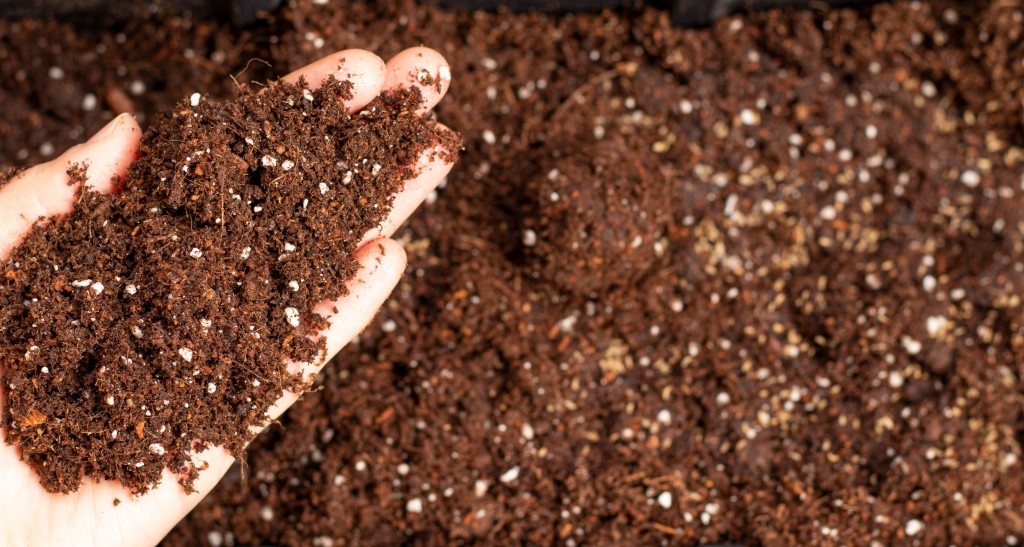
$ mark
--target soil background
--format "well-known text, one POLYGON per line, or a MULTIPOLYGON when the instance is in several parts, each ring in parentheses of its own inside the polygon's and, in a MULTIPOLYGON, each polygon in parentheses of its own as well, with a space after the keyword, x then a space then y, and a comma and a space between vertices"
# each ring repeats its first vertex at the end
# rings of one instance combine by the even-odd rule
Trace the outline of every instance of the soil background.
POLYGON ((673 29, 661 12, 559 16, 453 13, 398 0, 378 3, 295 2, 266 25, 248 30, 159 15, 105 33, 38 21, 0 22, 0 165, 29 166, 86 137, 117 111, 134 110, 144 117, 195 91, 226 98, 236 92, 229 74, 252 81, 283 73, 339 48, 362 47, 388 56, 416 42, 439 49, 453 65, 453 85, 437 116, 467 139, 463 162, 400 234, 411 256, 408 274, 372 327, 321 376, 322 391, 308 396, 250 448, 246 477, 237 468, 164 542, 169 545, 513 544, 693 544, 730 541, 748 545, 1015 544, 1024 534, 1022 291, 1024 287, 1024 21, 1021 1, 896 3, 860 10, 773 12, 727 18, 704 30, 673 29))

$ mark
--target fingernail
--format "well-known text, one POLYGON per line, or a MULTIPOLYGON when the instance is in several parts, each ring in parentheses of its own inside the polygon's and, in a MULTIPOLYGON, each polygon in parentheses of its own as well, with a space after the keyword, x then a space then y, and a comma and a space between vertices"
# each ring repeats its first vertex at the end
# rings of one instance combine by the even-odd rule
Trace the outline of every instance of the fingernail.
POLYGON ((93 143, 104 139, 113 134, 130 114, 126 113, 122 113, 109 122, 100 130, 89 139, 88 139, 87 143, 93 143))

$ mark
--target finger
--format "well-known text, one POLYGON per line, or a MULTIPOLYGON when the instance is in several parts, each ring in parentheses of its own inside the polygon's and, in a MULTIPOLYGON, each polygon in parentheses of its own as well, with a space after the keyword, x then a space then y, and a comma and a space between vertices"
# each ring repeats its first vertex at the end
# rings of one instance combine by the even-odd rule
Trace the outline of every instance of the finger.
POLYGON ((347 80, 353 83, 353 97, 345 103, 351 112, 358 111, 381 93, 385 80, 385 64, 378 56, 368 51, 357 49, 350 49, 331 54, 293 72, 282 78, 287 82, 296 83, 300 77, 304 77, 310 89, 316 89, 331 75, 342 81, 347 80))
POLYGON ((130 114, 122 114, 110 122, 87 142, 74 146, 52 161, 35 166, 21 173, 0 189, 0 260, 5 260, 35 223, 40 219, 68 213, 73 209, 77 188, 68 185, 69 179, 67 171, 72 164, 88 164, 86 186, 97 192, 108 193, 114 190, 113 176, 125 174, 138 149, 142 130, 130 114))
MULTIPOLYGON (((306 378, 311 379, 346 345, 367 326, 391 293, 403 274, 407 261, 404 249, 396 241, 384 238, 371 241, 359 247, 356 258, 361 267, 355 278, 348 283, 349 294, 336 301, 322 303, 314 310, 330 322, 330 326, 322 334, 325 338, 326 350, 324 359, 318 363, 296 365, 306 378)), ((276 419, 298 399, 298 394, 287 392, 269 411, 270 419, 276 419)))
POLYGON ((391 210, 380 226, 371 230, 365 235, 361 244, 371 240, 383 237, 391 237, 396 231, 412 214, 418 208, 431 192, 435 190, 452 168, 454 164, 443 160, 440 155, 442 148, 435 147, 424 152, 420 157, 417 163, 418 174, 412 179, 406 182, 402 190, 396 194, 391 210))
POLYGON ((396 55, 387 62, 386 76, 383 87, 386 91, 399 87, 415 86, 420 88, 424 99, 424 104, 417 112, 422 114, 429 111, 442 99, 450 86, 452 76, 450 66, 441 54, 432 49, 424 47, 415 47, 404 50, 396 55))

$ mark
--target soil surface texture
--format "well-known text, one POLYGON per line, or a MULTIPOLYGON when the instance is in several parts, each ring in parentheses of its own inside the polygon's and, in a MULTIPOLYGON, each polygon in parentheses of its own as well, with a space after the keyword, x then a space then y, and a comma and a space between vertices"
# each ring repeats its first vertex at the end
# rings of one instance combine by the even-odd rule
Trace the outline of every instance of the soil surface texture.
POLYGON ((356 2, 297 0, 263 26, 243 31, 184 18, 140 19, 107 34, 38 21, 0 22, 0 162, 26 166, 82 138, 128 103, 145 117, 196 89, 227 98, 235 93, 229 73, 244 81, 286 72, 335 50, 360 46, 386 57, 418 42, 439 49, 452 64, 453 86, 436 115, 468 138, 462 164, 399 234, 411 258, 408 273, 377 321, 320 376, 321 392, 308 395, 249 448, 246 475, 236 469, 166 540, 166 545, 636 545, 728 543, 747 545, 1013 545, 1024 539, 1024 303, 1024 31, 1024 6, 1016 1, 882 3, 865 9, 777 11, 727 18, 706 29, 674 29, 661 11, 553 16, 447 12, 408 1, 356 2))
POLYGON ((312 363, 322 359, 324 340, 315 334, 329 325, 314 309, 318 303, 339 299, 360 266, 353 257, 364 234, 384 221, 395 193, 414 175, 418 156, 434 148, 457 150, 454 135, 437 135, 430 122, 414 113, 423 102, 418 87, 384 93, 355 115, 346 106, 352 84, 330 78, 315 92, 299 84, 279 83, 224 104, 211 102, 196 93, 158 117, 145 135, 138 157, 112 196, 84 190, 85 167, 73 166, 69 172, 80 197, 73 213, 37 225, 3 267, 4 281, 0 288, 0 359, 3 365, 6 440, 16 445, 50 492, 74 492, 85 477, 118 480, 135 493, 142 493, 158 483, 165 466, 189 489, 203 465, 194 455, 211 446, 223 446, 237 457, 269 418, 268 408, 287 390, 300 391, 307 387, 300 371, 286 363, 312 363))

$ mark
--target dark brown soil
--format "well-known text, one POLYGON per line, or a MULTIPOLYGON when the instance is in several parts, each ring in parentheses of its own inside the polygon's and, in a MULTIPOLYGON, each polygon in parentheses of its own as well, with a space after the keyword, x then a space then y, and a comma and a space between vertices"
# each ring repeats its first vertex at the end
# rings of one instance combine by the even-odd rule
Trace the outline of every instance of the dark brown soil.
MULTIPOLYGON (((462 165, 401 235, 411 256, 408 274, 377 322, 320 377, 324 390, 296 405, 278 427, 251 445, 246 478, 236 471, 165 541, 169 545, 483 544, 648 545, 733 541, 748 545, 1015 544, 1024 534, 1024 475, 1020 458, 1024 424, 1024 245, 1023 10, 1017 2, 900 2, 864 10, 776 12, 729 18, 706 30, 672 29, 660 12, 564 16, 454 14, 397 0, 390 2, 297 2, 271 28, 238 35, 239 49, 229 48, 230 29, 138 22, 126 32, 131 49, 109 49, 108 74, 123 65, 143 80, 186 86, 145 96, 144 111, 197 88, 229 95, 218 70, 240 70, 256 55, 282 73, 339 48, 363 46, 386 56, 418 42, 440 49, 453 65, 454 84, 437 115, 470 138, 462 165), (167 70, 145 69, 157 55, 173 61, 167 70)), ((59 149, 101 122, 72 112, 64 122, 30 90, 47 89, 46 68, 60 62, 80 94, 94 90, 95 70, 79 63, 92 36, 50 27, 53 44, 42 51, 28 38, 39 23, 0 29, 11 59, 0 70, 26 72, 23 79, 0 78, 6 105, 24 105, 9 118, 33 123, 0 132, 0 154, 21 165, 38 158, 43 141, 59 149)))
POLYGON ((221 446, 240 457, 255 431, 269 421, 268 409, 287 390, 300 391, 306 386, 301 372, 288 370, 286 362, 307 363, 321 360, 325 341, 314 335, 328 325, 313 307, 341 297, 360 267, 353 256, 363 235, 385 220, 394 195, 413 174, 418 157, 436 144, 458 147, 452 135, 436 135, 431 123, 413 113, 423 102, 418 88, 385 93, 355 116, 346 107, 352 83, 330 79, 313 92, 304 83, 275 85, 224 104, 210 103, 196 93, 156 119, 117 194, 102 195, 84 190, 85 167, 69 170, 80 197, 73 213, 37 226, 4 264, 4 282, 0 287, 0 359, 4 364, 6 441, 21 448, 22 459, 35 469, 48 491, 76 491, 84 477, 119 480, 133 492, 143 493, 158 482, 168 466, 188 490, 203 466, 191 457, 210 446, 221 446))

